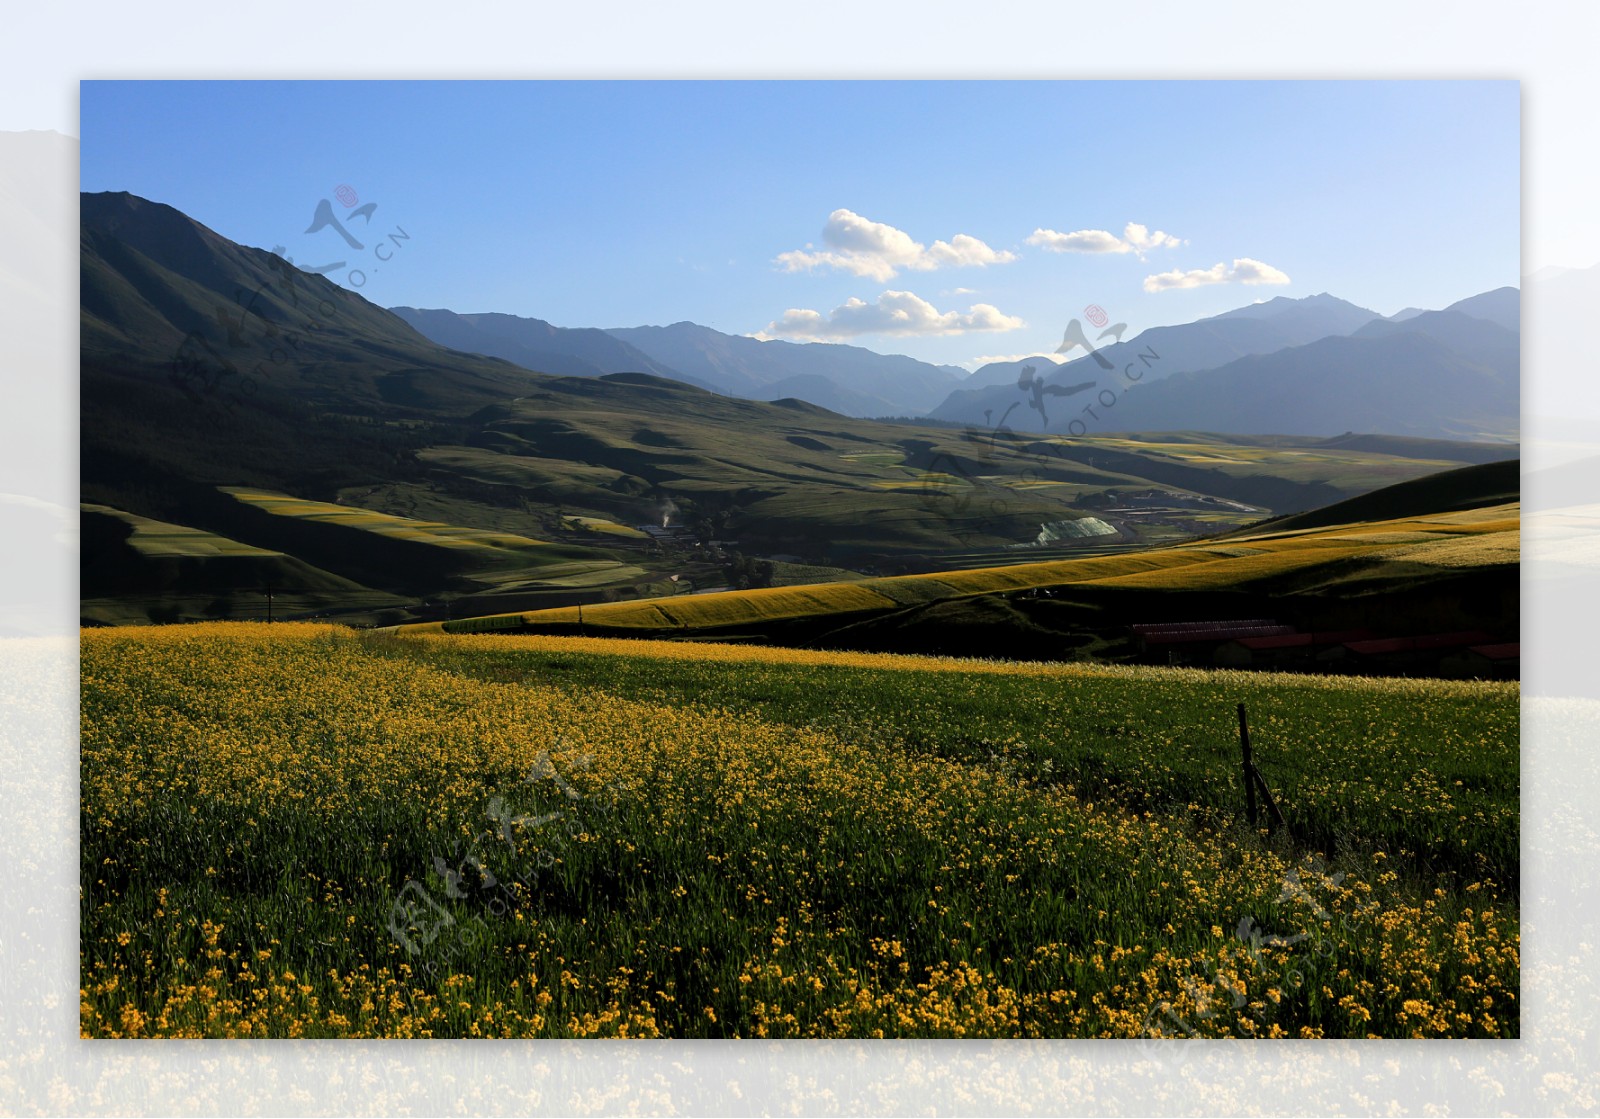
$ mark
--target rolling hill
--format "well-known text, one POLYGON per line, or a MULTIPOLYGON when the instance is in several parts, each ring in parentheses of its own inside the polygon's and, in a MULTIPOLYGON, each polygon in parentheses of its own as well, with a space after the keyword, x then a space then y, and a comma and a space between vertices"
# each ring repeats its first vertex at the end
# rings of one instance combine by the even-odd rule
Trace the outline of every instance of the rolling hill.
POLYGON ((1517 459, 1469 466, 1400 483, 1314 510, 1265 521, 1248 532, 1269 528, 1278 532, 1462 511, 1520 501, 1520 463, 1517 459))

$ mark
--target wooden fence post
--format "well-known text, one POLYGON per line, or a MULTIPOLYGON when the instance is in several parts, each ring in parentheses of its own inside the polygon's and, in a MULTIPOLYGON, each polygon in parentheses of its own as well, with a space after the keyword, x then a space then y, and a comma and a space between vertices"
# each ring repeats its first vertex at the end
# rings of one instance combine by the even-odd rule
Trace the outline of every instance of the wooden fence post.
POLYGON ((1247 820, 1253 828, 1257 822, 1256 785, 1245 704, 1241 702, 1237 706, 1242 757, 1242 774, 1246 797, 1247 820))
POLYGON ((1264 778, 1254 764, 1249 738, 1249 732, 1245 705, 1241 702, 1237 706, 1239 721, 1243 776, 1246 794, 1247 819, 1253 828, 1257 823, 1257 792, 1259 791, 1272 820, 1271 828, 1286 827, 1286 822, 1271 793, 1264 778))

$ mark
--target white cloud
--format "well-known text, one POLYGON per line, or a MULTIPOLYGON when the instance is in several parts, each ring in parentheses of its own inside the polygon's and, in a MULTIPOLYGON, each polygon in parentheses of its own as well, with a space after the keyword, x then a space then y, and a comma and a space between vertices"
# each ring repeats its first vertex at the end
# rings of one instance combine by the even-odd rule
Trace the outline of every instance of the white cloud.
POLYGON ((963 234, 925 246, 900 229, 870 220, 847 209, 833 210, 822 232, 825 248, 817 251, 809 243, 805 249, 781 253, 774 261, 789 272, 805 271, 821 267, 831 267, 883 282, 893 278, 901 269, 924 271, 945 267, 984 266, 1011 262, 1018 258, 1011 252, 993 249, 980 239, 963 234))
POLYGON ((854 296, 825 316, 818 311, 806 309, 790 309, 779 319, 771 323, 757 336, 797 338, 824 341, 835 341, 867 334, 935 336, 980 332, 997 332, 1018 329, 1026 325, 1022 319, 1007 315, 990 304, 974 304, 964 313, 954 311, 940 312, 931 304, 910 292, 888 290, 870 304, 854 296))
POLYGON ((1153 233, 1145 225, 1129 222, 1121 238, 1106 230, 1079 230, 1067 234, 1038 227, 1027 239, 1027 243, 1054 252, 1136 254, 1142 260, 1146 252, 1158 248, 1177 247, 1185 243, 1180 239, 1158 230, 1153 233))
POLYGON ((1027 239, 1027 243, 1053 252, 1106 253, 1118 253, 1130 251, 1129 247, 1112 233, 1102 230, 1082 230, 1069 233, 1062 233, 1037 227, 1027 239))
POLYGON ((1166 247, 1177 247, 1183 244, 1182 240, 1158 230, 1152 234, 1145 225, 1129 222, 1124 229, 1124 237, 1135 253, 1142 255, 1147 250, 1166 247))
POLYGON ((1232 278, 1242 283, 1251 285, 1262 284, 1287 284, 1291 282, 1289 277, 1278 269, 1259 261, 1249 258, 1236 258, 1234 262, 1234 273, 1232 278))
POLYGON ((1249 258, 1236 258, 1230 268, 1220 262, 1209 269, 1175 270, 1146 276, 1142 288, 1148 293, 1226 283, 1241 283, 1249 285, 1272 284, 1276 286, 1292 282, 1284 272, 1262 262, 1249 258))
POLYGON ((911 264, 912 269, 927 270, 939 267, 983 267, 992 264, 1008 263, 1017 259, 1015 254, 1002 250, 995 250, 979 239, 965 234, 955 234, 949 243, 938 239, 931 245, 924 256, 911 264))

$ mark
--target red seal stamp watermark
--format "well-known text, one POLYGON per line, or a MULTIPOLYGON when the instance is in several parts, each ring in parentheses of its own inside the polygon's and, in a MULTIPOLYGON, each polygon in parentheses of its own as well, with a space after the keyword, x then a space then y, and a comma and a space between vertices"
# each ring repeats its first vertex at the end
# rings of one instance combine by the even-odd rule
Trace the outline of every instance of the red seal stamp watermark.
POLYGON ((352 207, 357 203, 358 199, 357 193, 352 187, 347 184, 340 184, 335 191, 335 195, 342 205, 346 207, 352 207))
POLYGON ((1097 328, 1105 327, 1110 317, 1099 305, 1091 304, 1084 311, 1086 318, 1097 328))

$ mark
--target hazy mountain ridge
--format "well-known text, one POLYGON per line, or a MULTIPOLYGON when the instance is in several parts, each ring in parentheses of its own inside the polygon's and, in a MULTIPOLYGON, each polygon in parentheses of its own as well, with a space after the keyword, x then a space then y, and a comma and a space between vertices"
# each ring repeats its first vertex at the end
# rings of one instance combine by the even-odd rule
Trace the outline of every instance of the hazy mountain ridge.
POLYGON ((1515 364, 1469 358, 1427 330, 1404 328, 1431 319, 1431 313, 1400 324, 1383 324, 1394 331, 1377 336, 1331 336, 1303 346, 1244 358, 1218 369, 1180 374, 1149 386, 1134 386, 1116 405, 1103 427, 1120 430, 1159 430, 1180 424, 1217 432, 1328 435, 1344 431, 1378 432, 1434 438, 1515 439, 1519 428, 1520 385, 1515 364))
MULTIPOLYGON (((902 355, 885 355, 862 347, 833 343, 798 343, 726 334, 688 321, 662 326, 611 328, 608 332, 665 364, 729 394, 762 400, 790 394, 777 387, 794 378, 825 378, 838 387, 829 393, 842 402, 858 394, 883 403, 884 408, 856 415, 924 415, 967 375, 955 366, 937 366, 902 355)), ((801 381, 799 385, 821 388, 817 381, 801 381)))
POLYGON ((611 373, 640 372, 709 388, 713 387, 660 363, 629 344, 601 329, 561 327, 540 319, 501 313, 460 313, 445 309, 422 309, 398 305, 388 309, 435 343, 459 350, 500 358, 531 370, 561 376, 600 376, 611 373))
POLYGON ((902 355, 885 355, 861 347, 822 343, 793 343, 731 335, 694 323, 611 329, 560 327, 541 319, 498 313, 469 313, 398 306, 389 309, 431 340, 453 349, 505 359, 529 370, 563 376, 599 376, 612 373, 643 372, 744 399, 765 400, 794 397, 848 416, 923 415, 966 374, 956 367, 931 365, 902 355))
MULTIPOLYGON (((1271 352, 1334 334, 1349 333, 1378 318, 1377 314, 1326 294, 1295 300, 1281 297, 1189 323, 1149 328, 1124 341, 1099 346, 1098 352, 1115 370, 1137 362, 1143 381, 1153 381, 1180 373, 1218 367, 1244 356, 1271 352), (1140 362, 1139 354, 1160 354, 1160 361, 1140 362)), ((958 389, 928 415, 935 419, 980 424, 991 422, 989 417, 1003 415, 1018 398, 1016 363, 998 363, 977 370, 966 388, 958 389)), ((1057 367, 1041 360, 1035 364, 1046 384, 1066 386, 1106 378, 1108 370, 1093 356, 1080 356, 1057 367)), ((1034 412, 1023 418, 1012 412, 1017 427, 1024 430, 1044 430, 1043 420, 1034 412)), ((1086 337, 1094 343, 1097 332, 1086 330, 1086 337)))
POLYGON ((1099 431, 1194 429, 1241 434, 1329 435, 1351 430, 1447 438, 1515 438, 1519 425, 1520 336, 1516 329, 1520 293, 1509 286, 1462 300, 1441 311, 1423 311, 1387 319, 1326 294, 1296 300, 1282 297, 1181 326, 1154 328, 1102 352, 1118 370, 1138 356, 1136 385, 1085 357, 1056 368, 1036 362, 1047 384, 1062 386, 1090 381, 1115 394, 1115 403, 1088 416, 1063 399, 1045 413, 1022 406, 1026 390, 1014 382, 954 393, 931 417, 988 426, 998 415, 1018 430, 1038 430, 1067 431, 1074 420, 1099 431), (1206 360, 1231 348, 1261 347, 1215 365, 1206 360), (1361 340, 1357 345, 1334 345, 1338 339, 1361 340), (1277 346, 1285 337, 1301 340, 1277 346))
POLYGON ((1505 286, 1460 300, 1441 310, 1448 312, 1455 312, 1492 322, 1514 332, 1521 332, 1521 292, 1517 287, 1505 286))

